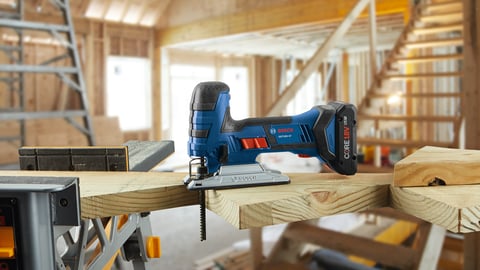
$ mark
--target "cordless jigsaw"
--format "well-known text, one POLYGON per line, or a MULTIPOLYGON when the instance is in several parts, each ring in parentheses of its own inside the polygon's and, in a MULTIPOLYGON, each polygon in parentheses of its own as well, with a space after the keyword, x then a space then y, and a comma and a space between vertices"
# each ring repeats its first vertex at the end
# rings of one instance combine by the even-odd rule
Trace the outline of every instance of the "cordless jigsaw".
POLYGON ((202 232, 202 240, 205 240, 205 197, 204 190, 279 184, 285 184, 290 182, 289 178, 277 171, 266 170, 256 162, 257 156, 262 153, 281 152, 289 151, 302 157, 315 157, 338 173, 346 175, 352 175, 356 173, 357 166, 356 153, 356 110, 353 105, 340 102, 331 102, 326 105, 314 106, 311 110, 295 116, 252 118, 237 120, 231 118, 229 102, 230 98, 228 85, 221 82, 201 82, 194 88, 190 105, 191 114, 189 131, 188 154, 192 159, 189 165, 189 173, 184 181, 189 190, 200 190, 200 197, 202 232))

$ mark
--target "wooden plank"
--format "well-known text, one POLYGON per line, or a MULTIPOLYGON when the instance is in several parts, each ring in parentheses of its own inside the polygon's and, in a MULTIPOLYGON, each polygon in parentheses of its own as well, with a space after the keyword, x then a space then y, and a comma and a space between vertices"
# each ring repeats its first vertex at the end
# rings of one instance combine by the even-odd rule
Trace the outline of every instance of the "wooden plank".
POLYGON ((236 189, 211 191, 207 191, 207 208, 219 215, 236 227, 242 229, 311 219, 340 213, 355 212, 371 208, 382 207, 388 204, 388 187, 391 183, 392 174, 357 174, 353 176, 345 176, 337 174, 321 173, 317 174, 288 174, 291 180, 290 184, 286 185, 270 186, 236 189))
POLYGON ((454 186, 416 187, 391 187, 391 202, 393 207, 431 223, 441 226, 454 233, 468 233, 480 231, 480 225, 479 221, 480 213, 480 185, 458 185, 454 186))
POLYGON ((86 218, 107 217, 131 213, 146 212, 189 205, 193 205, 198 203, 198 192, 191 192, 186 189, 182 179, 186 173, 132 172, 57 172, 35 171, 1 171, 0 176, 32 176, 63 177, 61 176, 79 177, 80 186, 81 208, 82 218, 86 218))
POLYGON ((403 159, 395 164, 394 171, 394 186, 400 187, 413 186, 427 186, 436 178, 443 180, 448 185, 456 185, 480 183, 480 151, 476 150, 466 150, 442 148, 426 146, 403 159))

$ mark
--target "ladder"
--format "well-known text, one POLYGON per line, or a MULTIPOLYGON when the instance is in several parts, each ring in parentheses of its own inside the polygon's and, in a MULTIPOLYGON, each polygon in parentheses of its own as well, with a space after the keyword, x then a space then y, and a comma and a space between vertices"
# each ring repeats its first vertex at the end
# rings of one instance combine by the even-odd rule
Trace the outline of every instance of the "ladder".
MULTIPOLYGON (((63 118, 70 124, 86 136, 89 145, 95 145, 93 129, 89 110, 86 87, 83 77, 80 59, 68 0, 58 0, 50 1, 62 16, 63 24, 56 24, 26 21, 24 12, 25 6, 24 0, 12 1, 10 10, 3 7, 0 12, 0 28, 15 34, 16 38, 8 41, 6 45, 0 45, 0 51, 6 54, 11 63, 0 63, 0 82, 5 83, 10 98, 9 103, 5 102, 0 109, 0 121, 19 121, 19 136, 6 136, 0 137, 0 141, 19 142, 20 146, 25 145, 26 130, 25 125, 26 120, 49 118, 63 118), (66 88, 61 90, 69 93, 76 93, 77 101, 76 108, 68 108, 64 105, 49 111, 33 111, 25 106, 25 88, 24 77, 25 73, 46 74, 55 74, 66 88), (30 65, 24 64, 25 47, 25 31, 35 34, 47 34, 64 49, 61 54, 41 62, 30 65), (70 63, 63 65, 59 63, 70 63)), ((59 93, 60 96, 66 93, 59 93)))
POLYGON ((375 80, 360 103, 358 111, 359 123, 364 124, 358 128, 359 133, 357 142, 361 145, 379 145, 400 148, 414 149, 427 145, 431 145, 443 147, 460 147, 460 132, 463 119, 462 114, 462 70, 463 22, 462 1, 456 0, 439 1, 435 0, 422 0, 412 8, 410 17, 406 26, 377 75, 375 80), (392 97, 402 101, 400 106, 395 107, 388 104, 388 99, 392 97), (443 108, 452 108, 447 110, 443 108))

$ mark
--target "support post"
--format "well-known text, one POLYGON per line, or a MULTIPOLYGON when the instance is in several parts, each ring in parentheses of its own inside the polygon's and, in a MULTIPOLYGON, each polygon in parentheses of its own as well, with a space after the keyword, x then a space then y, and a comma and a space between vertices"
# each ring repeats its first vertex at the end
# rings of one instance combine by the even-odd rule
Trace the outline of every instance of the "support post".
POLYGON ((463 60, 464 66, 463 70, 464 74, 463 87, 465 94, 464 110, 465 120, 465 147, 469 149, 480 149, 480 118, 478 112, 478 104, 480 104, 480 47, 480 4, 475 0, 463 0, 464 20, 464 29, 463 33, 464 37, 464 62, 463 60))

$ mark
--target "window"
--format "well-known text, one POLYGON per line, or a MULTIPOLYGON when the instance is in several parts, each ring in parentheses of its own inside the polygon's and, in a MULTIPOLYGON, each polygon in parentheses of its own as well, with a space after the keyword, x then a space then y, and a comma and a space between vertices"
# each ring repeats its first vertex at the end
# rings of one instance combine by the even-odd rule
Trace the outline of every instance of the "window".
POLYGON ((163 120, 162 119, 164 133, 163 137, 169 139, 174 140, 175 148, 175 154, 168 159, 163 168, 174 167, 183 167, 187 165, 189 160, 187 150, 188 134, 190 111, 190 104, 192 92, 195 86, 201 82, 217 80, 225 82, 230 87, 231 103, 230 101, 232 118, 239 120, 248 117, 250 109, 248 99, 248 71, 246 67, 230 66, 216 69, 212 66, 205 66, 181 64, 172 64, 169 69, 170 77, 170 87, 169 92, 163 102, 166 112, 162 114, 163 120))
POLYGON ((151 82, 150 75, 151 69, 150 60, 142 58, 125 57, 109 56, 107 59, 107 82, 106 105, 106 112, 108 116, 118 116, 121 129, 126 131, 131 130, 136 130, 147 129, 151 127, 151 82))

